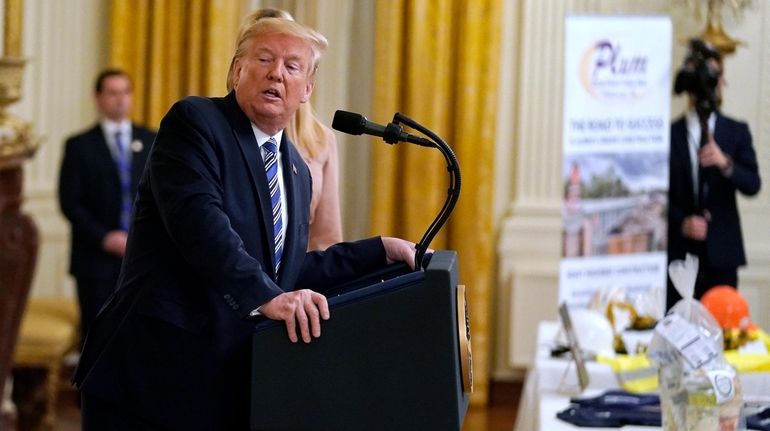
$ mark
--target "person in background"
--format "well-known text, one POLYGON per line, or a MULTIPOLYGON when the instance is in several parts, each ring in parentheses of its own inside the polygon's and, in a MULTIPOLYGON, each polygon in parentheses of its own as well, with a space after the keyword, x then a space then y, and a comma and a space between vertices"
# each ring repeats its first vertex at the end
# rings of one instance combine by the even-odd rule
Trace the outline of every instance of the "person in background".
MULTIPOLYGON (((688 111, 671 125, 669 209, 668 222, 668 261, 684 259, 687 253, 698 255, 699 267, 695 289, 695 298, 699 299, 709 288, 718 285, 738 286, 737 269, 746 264, 742 234, 736 199, 736 191, 748 196, 757 195, 761 186, 757 160, 748 125, 725 116, 718 109, 721 103, 724 84, 722 56, 708 47, 702 48, 706 59, 704 64, 716 80, 714 94, 717 109, 710 113, 707 120, 708 134, 705 145, 701 146, 701 128, 699 116, 695 109, 696 97, 693 91, 687 90, 689 100, 688 111)), ((671 307, 681 298, 669 281, 667 297, 667 309, 671 307)), ((684 68, 693 68, 694 64, 690 61, 684 68)))
MULTIPOLYGON (((313 180, 313 189, 311 201, 308 250, 323 250, 332 245, 342 241, 342 232, 338 183, 339 173, 339 165, 336 138, 332 130, 321 122, 316 115, 309 101, 300 106, 287 128, 287 132, 308 166, 313 180)), ((291 14, 283 10, 270 8, 262 8, 254 11, 245 18, 240 33, 241 33, 257 20, 263 18, 278 18, 294 20, 291 14)), ((232 90, 232 75, 234 62, 231 62, 227 83, 228 91, 232 90)))
POLYGON ((128 75, 119 69, 108 69, 101 72, 96 79, 94 96, 100 121, 89 129, 67 139, 62 160, 58 193, 61 210, 71 225, 71 241, 70 272, 75 278, 81 317, 81 334, 83 339, 101 306, 115 289, 125 251, 130 212, 139 180, 150 148, 156 136, 155 132, 132 123, 129 118, 132 105, 132 84, 128 75))
POLYGON ((321 322, 332 317, 323 291, 403 260, 414 268, 414 244, 397 238, 379 237, 337 244, 323 251, 307 252, 312 180, 307 166, 285 132, 298 107, 311 98, 317 66, 327 43, 323 35, 292 20, 265 17, 252 23, 240 36, 233 55, 232 90, 224 97, 187 97, 174 104, 163 119, 139 186, 119 285, 93 323, 72 381, 82 393, 83 430, 248 430, 251 367, 261 359, 251 356, 251 339, 258 316, 282 322, 290 342, 310 342, 321 335, 321 322))

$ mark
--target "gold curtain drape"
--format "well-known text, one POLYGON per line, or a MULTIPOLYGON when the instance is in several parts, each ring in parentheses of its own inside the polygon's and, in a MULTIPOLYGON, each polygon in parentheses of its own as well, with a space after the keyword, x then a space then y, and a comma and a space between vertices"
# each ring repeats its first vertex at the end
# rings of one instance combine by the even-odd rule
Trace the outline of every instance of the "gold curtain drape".
MULTIPOLYGON (((376 33, 373 119, 384 122, 397 110, 415 119, 445 139, 456 153, 461 167, 462 179, 461 197, 449 222, 431 244, 432 248, 457 250, 460 261, 460 282, 467 285, 471 320, 474 367, 474 393, 470 401, 476 404, 487 404, 491 347, 491 291, 493 247, 492 211, 496 91, 498 79, 502 0, 416 0, 379 0, 376 9, 376 33)), ((376 234, 393 235, 414 240, 420 238, 443 204, 447 188, 447 173, 444 160, 437 151, 420 147, 403 145, 395 147, 376 145, 373 149, 371 231, 376 234)))
POLYGON ((110 22, 109 65, 120 68, 131 74, 134 86, 134 100, 133 121, 157 128, 162 117, 176 100, 188 95, 222 96, 226 92, 225 83, 240 20, 240 2, 229 0, 112 0, 110 22))

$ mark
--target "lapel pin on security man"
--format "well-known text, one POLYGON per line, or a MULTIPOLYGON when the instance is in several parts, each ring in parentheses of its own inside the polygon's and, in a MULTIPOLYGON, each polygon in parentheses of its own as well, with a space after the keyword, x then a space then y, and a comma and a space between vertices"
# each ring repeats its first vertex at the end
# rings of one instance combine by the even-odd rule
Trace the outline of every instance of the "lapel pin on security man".
POLYGON ((294 175, 297 175, 298 174, 296 166, 292 163, 292 170, 294 175))
POLYGON ((132 152, 136 153, 141 152, 143 148, 143 144, 142 141, 138 140, 133 140, 131 143, 130 147, 132 152))

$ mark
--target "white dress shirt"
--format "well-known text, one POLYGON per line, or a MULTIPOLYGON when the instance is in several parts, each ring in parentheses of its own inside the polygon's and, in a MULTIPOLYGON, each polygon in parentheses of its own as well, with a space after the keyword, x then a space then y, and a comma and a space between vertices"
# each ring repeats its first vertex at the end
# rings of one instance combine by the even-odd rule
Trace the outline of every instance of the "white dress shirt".
POLYGON ((263 147, 271 137, 275 139, 278 148, 278 152, 276 155, 278 182, 280 188, 281 212, 284 240, 286 238, 288 223, 288 212, 286 202, 286 191, 282 166, 282 155, 280 148, 283 130, 272 136, 269 135, 261 131, 257 126, 252 123, 252 127, 255 137, 260 148, 260 152, 264 163, 266 150, 263 147))
POLYGON ((119 130, 121 133, 126 159, 130 164, 132 153, 131 147, 132 137, 132 131, 131 122, 127 119, 120 122, 116 122, 105 118, 100 121, 101 127, 110 152, 114 160, 118 159, 118 148, 114 137, 119 130))

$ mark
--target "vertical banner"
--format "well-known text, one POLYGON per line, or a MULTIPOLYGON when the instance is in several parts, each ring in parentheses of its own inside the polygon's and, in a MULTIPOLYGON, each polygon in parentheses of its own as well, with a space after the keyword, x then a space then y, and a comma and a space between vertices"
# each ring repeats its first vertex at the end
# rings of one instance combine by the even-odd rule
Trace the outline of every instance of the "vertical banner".
POLYGON ((563 204, 562 257, 560 268, 560 302, 565 302, 571 307, 585 307, 599 291, 620 290, 630 297, 641 296, 651 299, 661 316, 664 306, 667 270, 666 265, 668 168, 671 86, 670 81, 672 28, 669 17, 597 16, 576 16, 566 18, 565 45, 565 82, 563 128, 563 204))

